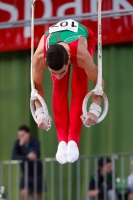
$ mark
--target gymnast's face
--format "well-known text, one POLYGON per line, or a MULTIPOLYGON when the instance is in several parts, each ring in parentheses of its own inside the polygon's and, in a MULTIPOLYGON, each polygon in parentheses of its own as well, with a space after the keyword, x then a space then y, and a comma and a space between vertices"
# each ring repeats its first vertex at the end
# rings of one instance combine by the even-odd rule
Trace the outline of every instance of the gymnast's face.
POLYGON ((51 74, 53 75, 58 79, 62 79, 65 75, 67 72, 69 67, 69 63, 68 65, 64 65, 60 70, 54 70, 50 68, 49 69, 51 74))

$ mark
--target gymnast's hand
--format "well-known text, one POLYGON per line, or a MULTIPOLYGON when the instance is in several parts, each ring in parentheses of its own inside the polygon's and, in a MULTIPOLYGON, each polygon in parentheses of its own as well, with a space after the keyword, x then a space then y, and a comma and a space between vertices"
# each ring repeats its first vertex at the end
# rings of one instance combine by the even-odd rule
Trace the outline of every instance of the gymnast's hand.
POLYGON ((88 115, 86 120, 84 124, 88 126, 92 126, 96 124, 98 120, 98 118, 95 114, 88 112, 88 115))
MULTIPOLYGON (((48 126, 45 122, 45 117, 46 116, 42 115, 38 118, 38 127, 44 130, 50 130, 48 129, 52 126, 51 125, 48 126)), ((50 125, 52 123, 52 118, 50 118, 50 125)))

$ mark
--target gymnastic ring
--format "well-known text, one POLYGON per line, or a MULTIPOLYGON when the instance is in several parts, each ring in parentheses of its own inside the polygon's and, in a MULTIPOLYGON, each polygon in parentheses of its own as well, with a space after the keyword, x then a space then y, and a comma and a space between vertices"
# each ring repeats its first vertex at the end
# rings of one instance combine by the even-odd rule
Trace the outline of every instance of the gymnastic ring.
MULTIPOLYGON (((81 118, 84 123, 85 121, 86 120, 88 115, 87 108, 87 104, 89 99, 94 93, 94 92, 92 89, 85 97, 83 101, 82 108, 83 116, 82 114, 81 118)), ((103 94, 101 96, 103 97, 104 103, 104 109, 102 113, 98 119, 98 122, 96 123, 100 123, 106 116, 108 111, 109 104, 108 99, 105 93, 103 91, 103 94)), ((85 125, 87 127, 91 127, 86 125, 85 125)))
MULTIPOLYGON (((38 99, 41 104, 43 108, 45 119, 44 121, 47 126, 49 126, 49 127, 48 131, 50 129, 51 125, 51 119, 50 121, 51 117, 49 115, 48 109, 46 104, 43 98, 37 93, 33 96, 37 98, 35 99, 38 99)), ((36 100, 32 100, 32 97, 30 100, 30 109, 33 117, 36 123, 38 124, 37 117, 36 119, 35 112, 35 105, 34 101, 36 100)))

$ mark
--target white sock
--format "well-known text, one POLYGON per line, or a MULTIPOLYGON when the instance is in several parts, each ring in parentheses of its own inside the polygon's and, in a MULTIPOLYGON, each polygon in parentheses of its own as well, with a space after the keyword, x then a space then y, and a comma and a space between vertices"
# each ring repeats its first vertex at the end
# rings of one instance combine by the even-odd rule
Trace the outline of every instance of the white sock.
POLYGON ((67 163, 67 146, 66 142, 62 141, 61 141, 58 146, 58 147, 56 155, 56 159, 60 164, 64 164, 67 163))
POLYGON ((67 151, 67 160, 69 163, 73 163, 74 162, 78 159, 79 155, 79 152, 78 147, 75 141, 72 140, 68 142, 67 151))

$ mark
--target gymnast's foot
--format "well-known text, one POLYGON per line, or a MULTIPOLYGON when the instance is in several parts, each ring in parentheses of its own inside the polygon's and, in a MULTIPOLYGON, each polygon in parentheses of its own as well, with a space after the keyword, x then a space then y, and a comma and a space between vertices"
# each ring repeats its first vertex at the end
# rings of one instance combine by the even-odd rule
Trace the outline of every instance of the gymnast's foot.
POLYGON ((79 152, 78 147, 75 141, 72 140, 68 142, 67 149, 67 160, 69 163, 73 163, 74 162, 78 159, 79 155, 79 152))
POLYGON ((56 159, 60 164, 64 164, 67 163, 67 146, 66 142, 62 141, 61 141, 58 146, 58 149, 56 155, 56 159))

